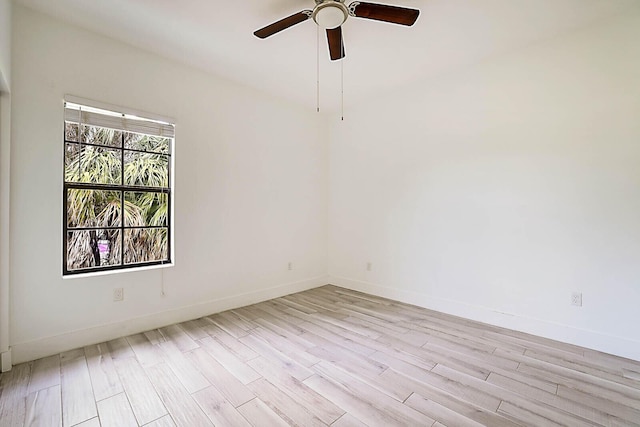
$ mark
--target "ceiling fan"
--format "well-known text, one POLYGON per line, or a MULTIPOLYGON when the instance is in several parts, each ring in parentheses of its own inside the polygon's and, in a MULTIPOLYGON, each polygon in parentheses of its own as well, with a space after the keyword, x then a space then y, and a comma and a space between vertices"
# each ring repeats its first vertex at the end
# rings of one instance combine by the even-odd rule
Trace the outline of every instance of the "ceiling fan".
POLYGON ((348 6, 344 4, 344 0, 315 0, 316 4, 313 10, 304 10, 282 19, 255 31, 254 35, 262 39, 266 38, 283 30, 312 18, 319 27, 326 29, 327 38, 331 60, 338 60, 345 56, 341 25, 346 21, 349 16, 375 20, 408 26, 413 25, 418 18, 419 10, 381 4, 356 1, 351 2, 348 6))

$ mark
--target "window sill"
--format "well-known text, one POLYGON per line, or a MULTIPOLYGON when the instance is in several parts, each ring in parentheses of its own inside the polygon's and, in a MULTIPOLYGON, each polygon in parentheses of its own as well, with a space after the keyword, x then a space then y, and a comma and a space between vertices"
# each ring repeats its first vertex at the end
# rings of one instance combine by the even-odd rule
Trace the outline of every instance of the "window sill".
POLYGON ((82 273, 70 274, 66 275, 62 275, 62 279, 71 279, 86 278, 100 276, 137 272, 156 269, 161 269, 174 267, 176 263, 172 263, 160 264, 153 265, 111 270, 82 273))

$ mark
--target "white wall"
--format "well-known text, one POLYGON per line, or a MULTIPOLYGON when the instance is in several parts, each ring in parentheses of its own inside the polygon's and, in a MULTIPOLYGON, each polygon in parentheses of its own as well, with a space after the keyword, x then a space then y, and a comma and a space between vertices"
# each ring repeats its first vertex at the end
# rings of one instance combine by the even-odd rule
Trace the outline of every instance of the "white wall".
POLYGON ((327 223, 327 134, 324 118, 257 92, 68 25, 16 5, 14 9, 14 32, 11 182, 12 258, 11 281, 11 329, 14 363, 71 348, 261 300, 326 283, 327 223), (64 93, 172 117, 176 119, 175 177, 175 268, 122 273, 96 277, 62 279, 62 165, 63 99, 64 93), (111 302, 114 287, 124 287, 125 302, 111 302), (162 279, 167 297, 160 296, 162 279), (293 271, 287 271, 287 262, 293 262, 293 271))
POLYGON ((0 91, 8 91, 10 86, 11 64, 11 0, 0 0, 0 91))
POLYGON ((333 122, 330 151, 329 272, 333 283, 496 324, 590 347, 640 360, 640 144, 640 10, 593 28, 537 45, 433 81, 425 81, 348 111, 344 122, 333 122), (583 308, 570 305, 572 291, 583 292, 583 308), (372 262, 372 271, 366 271, 366 262, 372 262))
POLYGON ((10 341, 9 332, 9 313, 10 309, 9 296, 9 276, 10 254, 9 245, 10 227, 9 223, 10 211, 10 103, 11 41, 11 0, 0 0, 0 372, 10 369, 11 364, 9 347, 10 341))

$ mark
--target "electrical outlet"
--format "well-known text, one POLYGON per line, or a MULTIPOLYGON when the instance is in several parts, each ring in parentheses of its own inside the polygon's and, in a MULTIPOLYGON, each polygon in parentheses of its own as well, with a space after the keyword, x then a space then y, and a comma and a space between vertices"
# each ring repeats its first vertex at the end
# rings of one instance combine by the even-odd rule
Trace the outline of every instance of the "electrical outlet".
POLYGON ((372 269, 372 264, 371 262, 367 262, 366 265, 366 269, 367 271, 371 271, 372 269))
POLYGON ((113 293, 113 301, 123 301, 124 297, 124 292, 123 288, 114 288, 113 293))
POLYGON ((573 292, 571 298, 571 303, 572 305, 581 307, 582 305, 582 293, 577 292, 573 292))
POLYGON ((288 269, 289 271, 293 270, 293 264, 292 262, 288 262, 288 269))

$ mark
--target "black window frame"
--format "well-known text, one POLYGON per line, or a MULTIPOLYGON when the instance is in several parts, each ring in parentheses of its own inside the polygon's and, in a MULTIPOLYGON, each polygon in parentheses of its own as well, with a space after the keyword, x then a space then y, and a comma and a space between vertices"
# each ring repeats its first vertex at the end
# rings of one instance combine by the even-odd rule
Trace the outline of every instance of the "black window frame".
MULTIPOLYGON (((172 172, 173 147, 175 143, 175 137, 162 137, 170 139, 168 153, 153 151, 126 148, 125 137, 130 131, 124 129, 112 128, 121 133, 120 146, 115 146, 83 142, 79 140, 75 141, 68 140, 66 129, 67 120, 64 120, 63 137, 63 240, 63 276, 134 269, 136 268, 172 264, 172 213, 173 209, 172 172), (68 145, 85 146, 118 151, 120 156, 120 184, 87 183, 83 182, 68 182, 65 177, 66 163, 66 153, 68 145), (120 192, 120 210, 121 208, 120 224, 116 226, 94 227, 69 227, 68 208, 68 194, 71 189, 109 191, 120 192), (120 263, 115 265, 95 266, 69 270, 68 265, 68 240, 70 232, 81 231, 97 231, 119 230, 120 263), (125 192, 134 192, 157 193, 167 195, 167 214, 166 225, 162 226, 127 226, 124 219, 125 197, 125 192), (125 230, 133 229, 167 229, 167 250, 166 259, 131 263, 125 263, 125 230), (157 187, 125 184, 125 156, 127 152, 142 154, 151 154, 167 157, 167 187, 157 187)), ((82 125, 100 127, 95 125, 78 123, 79 131, 82 125)), ((85 106, 91 108, 90 104, 85 106)))

